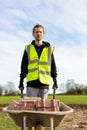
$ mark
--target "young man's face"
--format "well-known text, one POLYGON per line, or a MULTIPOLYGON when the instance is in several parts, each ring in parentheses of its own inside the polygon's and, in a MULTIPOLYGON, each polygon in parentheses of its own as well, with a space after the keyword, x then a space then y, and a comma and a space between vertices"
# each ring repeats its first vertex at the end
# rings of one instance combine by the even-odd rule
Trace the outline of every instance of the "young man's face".
POLYGON ((44 33, 43 28, 39 27, 36 27, 33 33, 33 35, 35 39, 35 40, 40 41, 43 39, 44 33))

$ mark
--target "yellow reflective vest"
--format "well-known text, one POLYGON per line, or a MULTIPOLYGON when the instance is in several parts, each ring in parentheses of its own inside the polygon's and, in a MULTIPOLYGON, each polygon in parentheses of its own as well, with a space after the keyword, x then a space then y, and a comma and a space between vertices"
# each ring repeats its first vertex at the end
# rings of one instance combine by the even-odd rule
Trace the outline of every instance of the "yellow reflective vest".
POLYGON ((51 75, 50 77, 51 69, 51 54, 53 53, 54 49, 55 48, 51 46, 47 47, 44 47, 41 54, 40 58, 38 58, 38 55, 35 49, 34 45, 30 44, 31 45, 26 45, 26 47, 25 47, 28 57, 28 73, 26 77, 26 82, 32 81, 38 79, 39 79, 41 83, 49 85, 50 83, 51 75))

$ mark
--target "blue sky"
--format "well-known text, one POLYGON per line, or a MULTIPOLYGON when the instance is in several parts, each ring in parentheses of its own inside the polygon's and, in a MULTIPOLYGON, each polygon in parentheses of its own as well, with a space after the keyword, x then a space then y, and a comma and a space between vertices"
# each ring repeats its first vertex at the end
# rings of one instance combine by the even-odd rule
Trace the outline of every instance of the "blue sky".
POLYGON ((25 45, 30 44, 33 39, 32 33, 32 29, 35 24, 39 23, 43 25, 45 29, 45 36, 43 40, 50 42, 51 44, 55 46, 55 50, 54 53, 57 66, 58 76, 58 84, 64 83, 69 79, 74 79, 77 83, 81 83, 87 85, 87 0, 42 0, 31 0, 33 1, 27 0, 4 0, 0 0, 0 84, 5 84, 9 81, 15 83, 16 87, 17 87, 19 83, 20 67, 22 57, 25 45))

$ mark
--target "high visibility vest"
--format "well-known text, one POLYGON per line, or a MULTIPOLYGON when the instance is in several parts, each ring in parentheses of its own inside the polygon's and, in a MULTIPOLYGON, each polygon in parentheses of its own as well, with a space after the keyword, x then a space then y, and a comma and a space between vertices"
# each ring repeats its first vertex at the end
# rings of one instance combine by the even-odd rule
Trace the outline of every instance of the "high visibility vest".
POLYGON ((26 45, 26 47, 25 47, 28 57, 28 73, 26 77, 26 82, 32 81, 38 79, 39 79, 41 83, 49 85, 50 84, 51 74, 50 76, 51 72, 51 54, 53 53, 54 49, 55 48, 51 46, 47 47, 44 47, 41 54, 40 58, 38 58, 38 55, 35 49, 34 45, 30 44, 31 45, 26 45))

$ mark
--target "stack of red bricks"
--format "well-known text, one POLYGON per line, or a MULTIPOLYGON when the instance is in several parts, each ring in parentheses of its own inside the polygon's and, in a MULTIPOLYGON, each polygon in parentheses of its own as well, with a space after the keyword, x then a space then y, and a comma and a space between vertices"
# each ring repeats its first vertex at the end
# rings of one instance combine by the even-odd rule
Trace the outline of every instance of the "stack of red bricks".
POLYGON ((59 111, 59 101, 58 100, 48 99, 50 100, 46 99, 42 99, 36 102, 36 107, 38 111, 59 111))
POLYGON ((13 102, 12 100, 8 107, 8 110, 24 110, 39 111, 59 111, 59 100, 51 99, 42 99, 38 97, 26 97, 22 99, 18 102, 13 100, 13 102))

